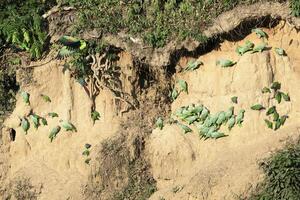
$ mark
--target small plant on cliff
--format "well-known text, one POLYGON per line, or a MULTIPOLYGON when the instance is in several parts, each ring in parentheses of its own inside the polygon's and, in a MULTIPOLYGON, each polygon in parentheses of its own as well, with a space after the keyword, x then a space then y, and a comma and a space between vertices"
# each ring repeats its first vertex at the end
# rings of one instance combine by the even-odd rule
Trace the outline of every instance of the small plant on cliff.
POLYGON ((300 17, 300 1, 298 0, 291 0, 290 2, 291 6, 292 14, 297 17, 300 17))

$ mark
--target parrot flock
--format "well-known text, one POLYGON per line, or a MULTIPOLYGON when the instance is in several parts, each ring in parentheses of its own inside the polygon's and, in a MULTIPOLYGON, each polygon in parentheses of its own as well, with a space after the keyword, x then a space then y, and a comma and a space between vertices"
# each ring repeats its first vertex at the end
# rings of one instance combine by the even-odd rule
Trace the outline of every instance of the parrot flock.
MULTIPOLYGON (((174 120, 171 115, 172 123, 175 122, 182 129, 185 134, 193 131, 188 125, 195 125, 201 137, 206 138, 215 138, 215 139, 226 136, 228 136, 219 131, 221 126, 226 125, 230 131, 235 125, 241 126, 244 120, 245 109, 241 109, 237 114, 234 114, 234 106, 230 107, 227 111, 222 111, 213 115, 205 106, 201 105, 192 105, 180 107, 175 113, 175 117, 179 120, 174 120)), ((262 39, 262 43, 256 44, 250 41, 246 41, 245 44, 236 48, 236 52, 239 56, 243 56, 246 52, 253 53, 260 53, 271 48, 266 41, 268 38, 268 34, 261 29, 257 28, 252 30, 258 37, 262 39)), ((268 127, 277 130, 283 125, 288 117, 287 115, 280 116, 276 110, 275 105, 267 110, 267 116, 273 116, 273 118, 264 120, 268 127)), ((270 87, 265 87, 260 91, 264 94, 274 92, 274 98, 279 105, 282 101, 282 99, 286 101, 290 101, 289 93, 280 92, 281 84, 278 82, 273 82, 270 87)), ((188 93, 188 86, 186 81, 182 80, 178 80, 172 91, 170 93, 170 98, 174 102, 181 92, 185 92, 188 93)), ((227 59, 217 59, 216 65, 226 69, 237 64, 237 62, 227 59)), ((189 61, 183 71, 185 72, 197 70, 204 62, 198 61, 189 61)), ((255 104, 249 108, 258 111, 266 110, 267 108, 260 104, 255 104)), ((281 48, 275 46, 274 50, 277 55, 282 56, 286 56, 286 52, 281 48)), ((163 130, 164 124, 163 118, 159 117, 156 122, 156 127, 163 130)), ((238 96, 234 96, 230 99, 233 104, 238 104, 238 96)))
MULTIPOLYGON (((29 115, 28 116, 20 117, 20 125, 26 135, 27 134, 32 124, 35 129, 38 129, 40 125, 46 126, 48 125, 48 121, 47 121, 46 117, 41 117, 32 111, 31 111, 29 115)), ((52 142, 57 135, 61 130, 62 128, 66 131, 77 132, 76 128, 72 123, 68 121, 64 121, 60 120, 61 124, 56 126, 50 131, 49 138, 51 142, 52 142)), ((22 90, 21 95, 21 96, 23 100, 26 105, 30 105, 30 94, 22 90)), ((96 111, 91 112, 91 117, 94 123, 95 123, 95 121, 100 119, 100 113, 96 111)), ((40 97, 47 103, 51 103, 51 101, 50 97, 44 94, 41 94, 40 97)), ((48 112, 47 117, 52 118, 58 118, 59 116, 57 113, 53 112, 48 112)))
MULTIPOLYGON (((229 131, 236 125, 241 125, 243 123, 245 110, 243 109, 238 112, 237 115, 234 112, 234 106, 232 106, 226 111, 221 111, 217 113, 212 114, 208 108, 202 105, 190 104, 192 105, 184 106, 179 108, 172 114, 171 118, 177 119, 171 121, 175 123, 182 129, 185 134, 194 131, 189 125, 194 125, 198 131, 201 138, 207 139, 210 138, 216 139, 227 136, 222 132, 220 130, 221 126, 226 125, 229 131)), ((157 120, 156 125, 158 128, 163 129, 163 121, 160 116, 157 120)))
MULTIPOLYGON (((289 116, 285 115, 280 116, 276 108, 276 106, 272 106, 268 108, 266 112, 266 117, 268 117, 268 119, 264 119, 265 124, 266 124, 269 129, 277 130, 282 126, 283 126, 286 121, 286 120, 288 117, 289 116)), ((280 91, 281 87, 281 83, 277 82, 273 82, 270 87, 264 87, 261 92, 263 93, 261 94, 267 94, 265 93, 273 94, 273 98, 277 104, 280 104, 282 101, 282 99, 287 102, 288 102, 290 101, 290 97, 288 93, 283 93, 285 92, 280 91)), ((255 110, 260 111, 266 109, 263 105, 260 104, 256 104, 251 107, 252 110, 255 110)))

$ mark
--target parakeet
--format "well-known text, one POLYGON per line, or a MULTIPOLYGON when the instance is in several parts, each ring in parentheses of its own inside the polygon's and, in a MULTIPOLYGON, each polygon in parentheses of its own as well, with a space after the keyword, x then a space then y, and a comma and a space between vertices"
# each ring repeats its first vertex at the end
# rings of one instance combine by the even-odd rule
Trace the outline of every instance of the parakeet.
POLYGON ((252 32, 255 32, 258 37, 261 38, 268 38, 267 32, 266 34, 262 29, 256 28, 257 29, 252 29, 252 32))
POLYGON ((275 51, 279 56, 282 56, 286 55, 284 49, 280 48, 277 48, 276 46, 275 51))
POLYGON ((208 109, 204 107, 201 113, 200 118, 202 121, 206 121, 205 120, 209 113, 209 110, 208 109))
POLYGON ((234 62, 230 60, 226 59, 221 59, 217 61, 216 64, 216 65, 220 65, 220 66, 225 68, 234 66, 237 62, 234 62))
POLYGON ((51 102, 51 100, 49 96, 42 94, 41 95, 41 96, 44 100, 46 102, 51 102))
POLYGON ((238 102, 238 97, 236 96, 232 97, 231 98, 232 103, 233 103, 237 104, 238 102))
POLYGON ((172 101, 175 101, 177 98, 179 94, 175 87, 174 87, 171 93, 171 97, 172 101))
POLYGON ((28 131, 30 127, 30 123, 28 121, 24 116, 21 120, 21 126, 23 130, 25 133, 26 134, 27 134, 27 130, 28 131))
POLYGON ((240 110, 236 118, 236 124, 241 125, 243 123, 245 110, 243 109, 241 110, 240 110))
POLYGON ((229 120, 234 113, 234 107, 233 106, 229 108, 228 111, 226 111, 225 115, 227 120, 229 120))
POLYGON ((223 111, 219 113, 218 118, 216 122, 217 125, 221 125, 222 123, 226 121, 226 113, 223 111))
POLYGON ((53 117, 51 118, 58 117, 58 114, 54 112, 50 112, 49 114, 48 112, 48 116, 53 117))
POLYGON ((191 71, 195 70, 199 68, 199 66, 203 64, 201 61, 189 61, 186 68, 185 67, 184 71, 191 71))
POLYGON ((48 125, 48 124, 46 119, 41 117, 41 119, 40 117, 41 121, 44 126, 48 125))
POLYGON ((100 120, 100 113, 95 110, 92 112, 91 113, 91 117, 93 121, 94 124, 96 120, 100 120))
POLYGON ((191 130, 193 129, 191 129, 187 126, 183 124, 179 123, 178 124, 183 130, 185 134, 193 131, 191 130))
POLYGON ((266 119, 264 120, 266 124, 269 129, 273 129, 273 123, 270 121, 266 119))
POLYGON ((84 145, 86 149, 87 149, 91 148, 91 144, 86 143, 85 145, 84 145))
POLYGON ((283 99, 286 101, 290 101, 290 97, 288 93, 286 93, 286 94, 282 92, 281 94, 283 99))
POLYGON ((281 103, 282 95, 283 94, 279 91, 277 91, 275 95, 275 99, 277 100, 278 104, 281 103))
POLYGON ((255 44, 250 41, 246 41, 245 45, 243 46, 239 46, 236 48, 236 52, 240 55, 242 55, 247 52, 252 50, 254 46, 254 45, 255 44))
POLYGON ((85 161, 85 163, 89 165, 89 164, 91 160, 91 158, 87 158, 85 161))
POLYGON ((184 92, 188 93, 188 86, 186 81, 182 80, 178 80, 178 83, 180 87, 180 91, 184 91, 184 92))
POLYGON ((196 115, 192 115, 194 116, 190 116, 184 119, 184 121, 186 121, 189 125, 195 122, 196 120, 197 122, 198 116, 196 115))
POLYGON ((82 153, 82 155, 87 156, 91 155, 90 154, 90 151, 87 149, 85 149, 82 153))
POLYGON ((273 82, 271 86, 271 90, 272 89, 276 91, 280 89, 281 87, 281 83, 277 82, 273 82))
POLYGON ((22 97, 24 102, 28 105, 30 104, 29 97, 30 99, 30 94, 24 91, 22 91, 21 94, 22 97))
POLYGON ((281 116, 279 120, 282 127, 283 124, 284 125, 285 122, 288 117, 287 115, 282 115, 284 116, 281 116))
POLYGON ((59 132, 60 132, 61 128, 60 126, 57 126, 53 128, 50 133, 49 137, 51 142, 52 142, 55 137, 56 137, 59 132))
POLYGON ((234 127, 236 120, 235 121, 235 116, 231 116, 231 117, 228 121, 228 129, 230 130, 234 127))
POLYGON ((262 90, 262 93, 271 93, 271 91, 268 87, 264 87, 262 90))
POLYGON ((257 104, 250 107, 252 108, 250 109, 255 110, 261 110, 265 109, 264 106, 260 105, 262 104, 257 104))
POLYGON ((277 121, 279 118, 279 114, 275 111, 273 114, 273 121, 277 121))
POLYGON ((39 116, 35 114, 31 114, 33 115, 30 115, 30 117, 34 125, 35 129, 37 129, 40 124, 39 123, 39 116))
POLYGON ((58 41, 64 45, 64 46, 73 47, 71 48, 76 48, 80 47, 81 43, 79 39, 69 36, 64 36, 60 37, 58 41))
POLYGON ((276 130, 280 128, 281 124, 280 120, 277 120, 275 123, 274 131, 275 130, 276 130))
POLYGON ((267 43, 263 43, 261 44, 260 44, 254 47, 252 51, 252 53, 261 52, 265 50, 267 46, 267 43))
POLYGON ((276 112, 276 108, 277 107, 273 106, 269 108, 266 113, 267 116, 276 112))
POLYGON ((211 138, 216 139, 227 136, 223 133, 218 131, 215 131, 211 133, 210 136, 211 138))
POLYGON ((158 117, 156 121, 156 127, 157 127, 161 130, 162 130, 164 126, 163 121, 164 120, 160 117, 158 117))
POLYGON ((73 131, 77 132, 76 128, 72 123, 65 121, 63 121, 62 123, 62 127, 66 130, 64 131, 72 131, 73 133, 73 131))

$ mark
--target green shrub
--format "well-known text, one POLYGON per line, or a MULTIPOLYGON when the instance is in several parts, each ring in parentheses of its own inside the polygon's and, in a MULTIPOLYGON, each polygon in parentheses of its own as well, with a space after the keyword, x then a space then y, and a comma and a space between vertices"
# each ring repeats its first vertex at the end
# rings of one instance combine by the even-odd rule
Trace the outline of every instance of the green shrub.
POLYGON ((267 200, 271 199, 298 200, 300 196, 300 139, 297 144, 291 145, 285 149, 279 152, 274 155, 267 161, 262 163, 261 165, 264 171, 266 176, 265 180, 259 187, 258 193, 252 195, 251 200, 267 200))
POLYGON ((297 17, 300 17, 300 1, 298 0, 291 0, 291 6, 292 14, 297 17))
POLYGON ((41 16, 50 6, 54 4, 54 1, 44 1, 48 3, 43 3, 42 1, 32 0, 19 0, 13 1, 7 0, 0 3, 0 42, 1 46, 5 44, 10 44, 17 50, 24 50, 30 53, 31 58, 35 59, 41 57, 43 50, 45 46, 45 42, 47 38, 46 25, 41 16))

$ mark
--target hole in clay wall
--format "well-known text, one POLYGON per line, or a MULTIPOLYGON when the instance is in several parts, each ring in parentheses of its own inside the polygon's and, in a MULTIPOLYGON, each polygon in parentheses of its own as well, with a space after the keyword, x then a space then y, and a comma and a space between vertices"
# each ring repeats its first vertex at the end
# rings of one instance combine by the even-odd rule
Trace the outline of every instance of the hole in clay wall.
POLYGON ((9 131, 10 141, 13 141, 11 142, 15 141, 16 133, 16 131, 15 130, 11 128, 9 131))

